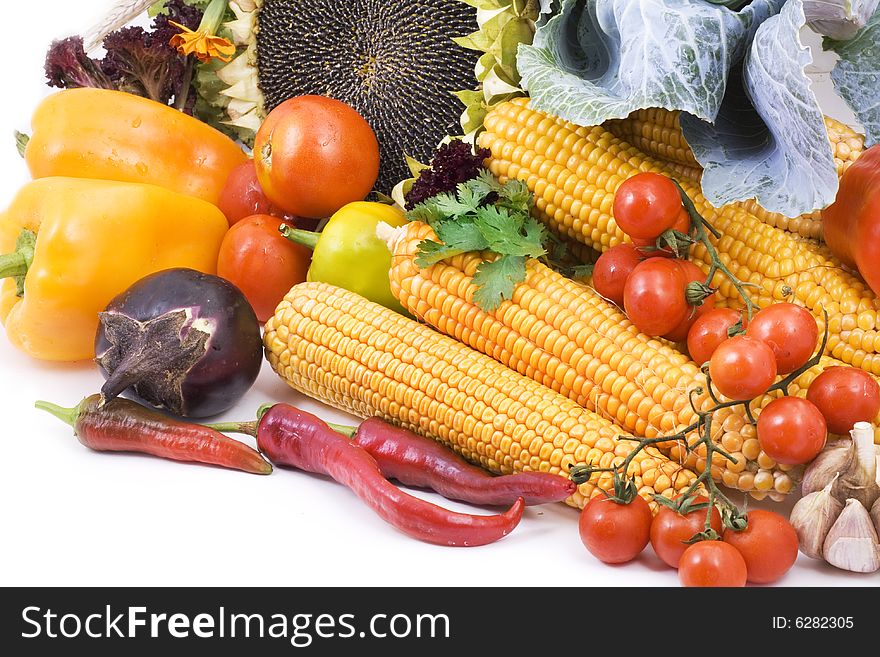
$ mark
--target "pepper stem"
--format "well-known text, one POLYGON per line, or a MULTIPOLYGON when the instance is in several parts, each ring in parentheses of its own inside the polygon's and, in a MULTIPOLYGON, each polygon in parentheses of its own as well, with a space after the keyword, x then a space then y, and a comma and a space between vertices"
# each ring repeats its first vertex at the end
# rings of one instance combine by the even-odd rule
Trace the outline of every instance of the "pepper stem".
POLYGON ((296 229, 286 224, 282 223, 279 227, 279 231, 283 237, 295 243, 305 246, 310 249, 315 250, 321 233, 300 229, 296 229))
POLYGON ((255 437, 257 433, 258 422, 254 421, 248 421, 244 422, 226 422, 206 424, 204 426, 219 432, 228 433, 236 433, 248 435, 255 437))
POLYGON ((25 133, 14 131, 16 145, 18 152, 23 159, 25 156, 26 149, 30 139, 30 136, 25 133))
POLYGON ((20 298, 24 293, 24 280, 33 260, 36 243, 36 234, 31 230, 23 229, 17 239, 14 252, 0 255, 0 279, 12 277, 16 280, 16 293, 20 298))
POLYGON ((45 401, 42 400, 35 402, 35 408, 48 412, 69 425, 74 426, 81 412, 81 404, 71 408, 67 408, 45 401))
POLYGON ((343 425, 328 423, 328 426, 335 431, 345 436, 351 440, 357 432, 357 427, 353 426, 343 425))

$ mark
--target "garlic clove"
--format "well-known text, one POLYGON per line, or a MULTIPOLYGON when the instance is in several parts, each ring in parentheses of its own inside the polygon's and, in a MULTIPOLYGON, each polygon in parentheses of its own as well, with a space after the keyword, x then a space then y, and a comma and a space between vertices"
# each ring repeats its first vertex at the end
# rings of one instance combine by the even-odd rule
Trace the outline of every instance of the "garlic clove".
POLYGON ((794 505, 789 519, 797 534, 800 551, 813 559, 822 559, 823 544, 831 528, 835 523, 844 507, 843 503, 833 497, 830 492, 836 477, 821 490, 811 493, 803 497, 794 505))
POLYGON ((874 525, 874 527, 880 537, 880 499, 878 499, 873 505, 870 511, 870 515, 874 525))
POLYGON ((856 422, 851 433, 852 445, 847 454, 847 458, 838 478, 832 488, 832 493, 838 500, 856 499, 867 509, 871 508, 874 502, 880 495, 880 487, 877 483, 877 466, 873 426, 866 422, 856 422))
POLYGON ((839 568, 853 572, 870 573, 880 569, 880 539, 866 508, 855 499, 848 499, 843 510, 834 524, 830 529, 823 545, 823 554, 826 561, 839 568))
POLYGON ((802 493, 806 495, 822 490, 844 467, 847 462, 852 444, 851 439, 843 438, 828 443, 821 453, 806 467, 801 484, 802 493))

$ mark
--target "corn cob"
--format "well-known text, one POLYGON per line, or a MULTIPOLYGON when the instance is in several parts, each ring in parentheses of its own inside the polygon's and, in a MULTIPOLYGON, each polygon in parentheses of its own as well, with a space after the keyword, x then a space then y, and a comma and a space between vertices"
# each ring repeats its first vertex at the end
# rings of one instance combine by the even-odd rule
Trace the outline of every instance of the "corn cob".
MULTIPOLYGON (((678 178, 699 182, 701 174, 701 169, 682 134, 679 122, 679 112, 655 108, 635 111, 627 119, 609 121, 604 124, 611 133, 634 146, 646 154, 665 161, 670 172, 678 178)), ((733 204, 768 224, 810 239, 822 239, 821 215, 819 211, 792 218, 766 210, 753 200, 733 204)), ((853 163, 864 149, 864 136, 860 135, 844 124, 829 117, 825 117, 825 125, 833 152, 835 165, 839 177, 853 163)))
MULTIPOLYGON (((587 287, 556 273, 534 259, 528 262, 526 280, 515 288, 513 297, 490 314, 473 304, 471 278, 484 258, 475 253, 460 255, 422 270, 414 262, 419 242, 437 238, 429 226, 415 221, 396 232, 392 240, 391 291, 411 313, 434 327, 617 424, 634 435, 651 438, 675 434, 698 420, 690 401, 700 410, 707 410, 715 404, 705 392, 688 397, 698 387, 705 389, 705 378, 695 364, 672 347, 641 334, 618 308, 587 287)), ((712 466, 713 477, 731 487, 748 492, 759 498, 769 495, 778 500, 791 491, 802 469, 777 464, 760 449, 754 426, 748 423, 742 408, 725 408, 715 412, 713 439, 738 460, 733 464, 717 454, 712 466)), ((679 442, 665 447, 671 458, 701 472, 705 467, 705 446, 686 453, 679 442)), ((771 400, 766 395, 754 403, 759 408, 771 400)))
MULTIPOLYGON (((490 170, 502 180, 519 177, 535 194, 538 217, 566 236, 603 251, 626 240, 611 215, 614 194, 621 181, 642 170, 668 174, 663 165, 614 137, 602 127, 582 128, 527 108, 528 99, 518 99, 496 106, 485 118, 486 131, 480 136, 480 145, 491 149, 490 170)), ((758 286, 752 296, 761 308, 782 298, 806 306, 821 324, 823 308, 828 314, 828 353, 841 361, 880 375, 880 301, 858 277, 848 272, 827 250, 762 222, 735 205, 716 209, 707 203, 696 184, 682 179, 681 183, 700 211, 722 235, 714 244, 723 263, 740 279, 758 286)), ((713 281, 721 296, 736 304, 739 297, 733 285, 719 273, 713 281)), ((707 271, 711 259, 703 245, 695 245, 690 257, 707 271)))
MULTIPOLYGON (((619 427, 550 390, 447 337, 353 293, 322 283, 304 283, 293 287, 266 324, 264 341, 270 366, 296 390, 363 418, 376 415, 449 445, 465 457, 496 473, 529 470, 567 474, 570 465, 592 463, 599 468, 620 464, 635 445, 616 439, 623 432, 619 427)), ((651 494, 676 495, 695 481, 695 475, 653 449, 634 456, 629 473, 635 479, 640 494, 656 508, 651 494)), ((592 481, 581 485, 567 503, 579 507, 602 489, 611 490, 611 473, 595 474, 592 481)))

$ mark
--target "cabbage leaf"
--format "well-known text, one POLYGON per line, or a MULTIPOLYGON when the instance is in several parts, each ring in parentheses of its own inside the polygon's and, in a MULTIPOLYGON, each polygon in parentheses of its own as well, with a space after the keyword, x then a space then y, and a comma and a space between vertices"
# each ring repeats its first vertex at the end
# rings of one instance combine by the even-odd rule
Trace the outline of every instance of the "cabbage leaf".
POLYGON ((812 61, 809 51, 800 41, 799 32, 805 21, 802 0, 789 0, 781 12, 762 23, 742 64, 731 77, 721 111, 713 124, 685 115, 680 118, 683 134, 703 167, 702 186, 704 196, 713 205, 718 206, 754 197, 763 208, 792 217, 826 207, 834 201, 838 186, 838 179, 828 139, 823 116, 804 70, 812 61))
POLYGON ((841 58, 832 72, 831 77, 837 92, 848 104, 864 127, 867 147, 880 143, 880 77, 880 10, 877 10, 864 28, 852 40, 844 41, 825 40, 824 47, 836 52, 841 58))

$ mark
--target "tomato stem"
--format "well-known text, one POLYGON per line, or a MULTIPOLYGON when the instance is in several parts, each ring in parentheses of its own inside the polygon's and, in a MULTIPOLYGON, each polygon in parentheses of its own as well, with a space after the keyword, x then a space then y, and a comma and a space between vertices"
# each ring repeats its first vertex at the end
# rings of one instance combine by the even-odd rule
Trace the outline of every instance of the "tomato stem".
POLYGON ((747 319, 751 321, 754 311, 754 303, 746 292, 745 287, 758 287, 754 284, 745 282, 736 277, 721 260, 709 237, 709 233, 717 239, 720 239, 721 235, 699 212, 686 192, 676 180, 671 179, 678 189, 684 206, 689 215, 694 236, 694 241, 702 244, 710 256, 711 262, 705 285, 710 288, 716 273, 720 271, 732 284, 744 301, 747 313, 747 319))

